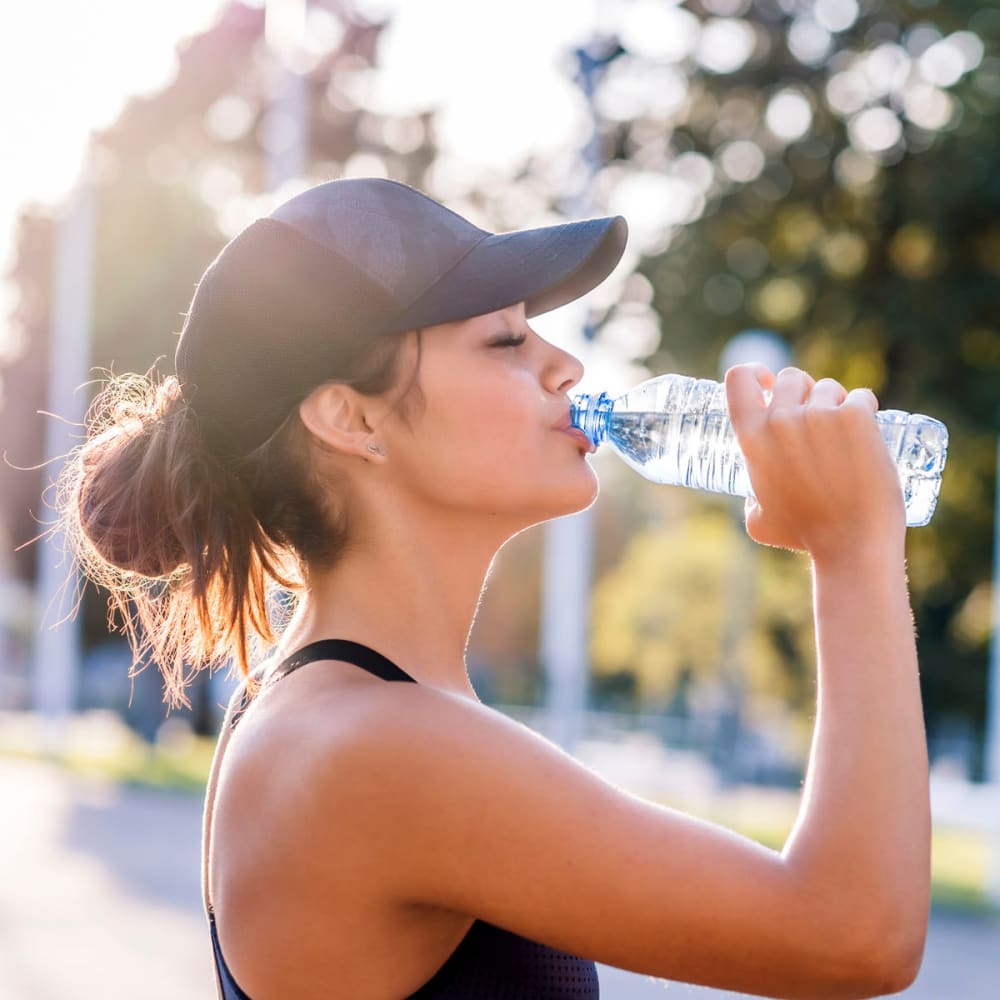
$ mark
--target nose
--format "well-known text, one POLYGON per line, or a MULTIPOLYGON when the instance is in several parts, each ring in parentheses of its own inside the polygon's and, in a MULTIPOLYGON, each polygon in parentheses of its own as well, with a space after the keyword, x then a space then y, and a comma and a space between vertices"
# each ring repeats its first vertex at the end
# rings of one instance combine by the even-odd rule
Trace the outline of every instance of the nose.
POLYGON ((582 379, 584 368, 582 362, 574 355, 554 345, 549 344, 548 358, 543 378, 544 385, 547 390, 556 394, 565 394, 582 379))

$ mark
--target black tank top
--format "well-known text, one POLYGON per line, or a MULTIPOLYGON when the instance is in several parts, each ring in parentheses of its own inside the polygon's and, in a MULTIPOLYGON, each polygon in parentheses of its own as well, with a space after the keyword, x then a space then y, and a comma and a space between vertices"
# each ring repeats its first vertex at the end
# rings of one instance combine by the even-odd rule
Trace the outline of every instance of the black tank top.
MULTIPOLYGON (((541 944, 480 920, 475 920, 464 938, 432 978, 406 1000, 570 1000, 599 1000, 599 986, 595 963, 541 944)), ((308 663, 321 660, 333 660, 351 663, 385 680, 416 683, 412 677, 393 663, 367 646, 343 640, 323 640, 305 646, 281 662, 269 676, 264 686, 269 686, 290 672, 308 663)), ((225 963, 219 942, 213 907, 209 903, 208 914, 221 1000, 252 1000, 238 984, 225 963)), ((231 729, 235 727, 251 702, 246 692, 231 720, 231 729)))

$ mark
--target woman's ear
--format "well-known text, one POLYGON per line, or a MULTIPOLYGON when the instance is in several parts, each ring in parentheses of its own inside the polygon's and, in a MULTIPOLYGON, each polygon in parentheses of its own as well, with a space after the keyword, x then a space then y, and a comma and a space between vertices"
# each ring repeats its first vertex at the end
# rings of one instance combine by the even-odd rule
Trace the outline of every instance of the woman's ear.
POLYGON ((338 383, 325 383, 312 391, 299 405, 300 418, 309 431, 318 439, 338 452, 362 458, 370 462, 384 459, 384 450, 375 438, 371 423, 373 407, 377 405, 374 399, 364 396, 351 387, 338 383))

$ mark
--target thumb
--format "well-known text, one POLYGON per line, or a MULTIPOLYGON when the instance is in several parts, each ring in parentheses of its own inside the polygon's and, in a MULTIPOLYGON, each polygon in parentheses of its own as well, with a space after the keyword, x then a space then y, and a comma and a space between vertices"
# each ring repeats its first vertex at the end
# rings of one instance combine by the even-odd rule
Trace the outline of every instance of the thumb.
POLYGON ((744 507, 744 521, 745 529, 749 537, 756 541, 760 541, 757 535, 762 512, 759 504, 754 496, 749 496, 745 498, 744 507))
POLYGON ((746 532, 749 538, 758 544, 794 550, 801 548, 788 533, 785 529, 765 517, 763 508, 755 498, 747 496, 744 508, 744 522, 746 532))

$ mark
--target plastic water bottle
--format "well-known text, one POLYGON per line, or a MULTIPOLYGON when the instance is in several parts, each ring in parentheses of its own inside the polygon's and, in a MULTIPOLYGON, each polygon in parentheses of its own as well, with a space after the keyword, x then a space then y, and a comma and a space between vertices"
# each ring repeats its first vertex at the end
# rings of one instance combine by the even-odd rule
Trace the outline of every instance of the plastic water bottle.
MULTIPOLYGON (((724 385, 715 381, 668 374, 649 379, 614 400, 606 392, 595 397, 584 393, 575 397, 571 409, 571 420, 597 448, 606 441, 633 469, 656 483, 685 486, 744 497, 753 495, 745 463, 729 420, 724 385)), ((884 439, 897 466, 904 497, 908 527, 928 524, 936 506, 948 444, 948 431, 940 421, 924 415, 888 409, 878 411, 875 416, 884 439)))

